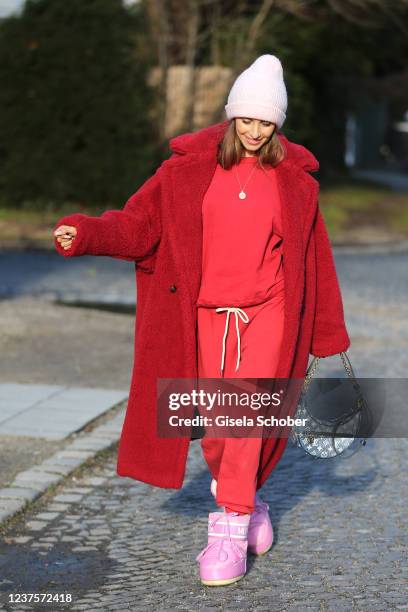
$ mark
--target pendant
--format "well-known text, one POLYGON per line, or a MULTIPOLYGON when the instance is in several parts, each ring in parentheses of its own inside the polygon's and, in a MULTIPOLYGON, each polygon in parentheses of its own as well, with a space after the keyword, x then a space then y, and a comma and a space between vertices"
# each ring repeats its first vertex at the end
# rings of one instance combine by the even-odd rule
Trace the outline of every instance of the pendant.
POLYGON ((243 191, 242 190, 239 194, 239 198, 241 199, 245 199, 246 197, 246 193, 243 191))

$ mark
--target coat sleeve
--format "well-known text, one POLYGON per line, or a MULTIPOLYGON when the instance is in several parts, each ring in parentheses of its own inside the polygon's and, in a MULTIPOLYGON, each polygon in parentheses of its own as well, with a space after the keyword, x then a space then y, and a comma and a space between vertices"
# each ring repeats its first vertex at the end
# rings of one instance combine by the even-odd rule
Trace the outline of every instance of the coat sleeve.
POLYGON ((314 237, 316 261, 316 302, 311 347, 310 351, 314 356, 325 357, 337 354, 346 351, 350 345, 350 341, 345 324, 343 304, 332 250, 322 214, 318 205, 312 230, 314 237))
POLYGON ((54 242, 56 250, 65 257, 89 255, 109 256, 129 261, 138 262, 153 254, 161 239, 161 188, 159 168, 127 201, 123 209, 106 211, 101 215, 96 217, 78 213, 62 217, 54 226, 54 230, 61 225, 70 225, 76 227, 77 234, 69 250, 64 250, 54 236, 54 242))

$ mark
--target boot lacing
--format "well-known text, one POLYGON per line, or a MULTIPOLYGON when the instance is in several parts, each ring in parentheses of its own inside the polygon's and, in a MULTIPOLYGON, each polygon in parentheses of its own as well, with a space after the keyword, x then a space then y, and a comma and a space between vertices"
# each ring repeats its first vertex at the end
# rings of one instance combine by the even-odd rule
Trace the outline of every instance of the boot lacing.
MULTIPOLYGON (((227 533, 225 534, 218 540, 213 541, 207 544, 207 545, 196 558, 198 562, 206 553, 211 552, 217 555, 217 559, 221 561, 226 560, 221 558, 221 554, 223 551, 225 556, 229 554, 223 549, 223 545, 227 537, 231 547, 238 555, 242 560, 246 556, 242 549, 232 540, 230 529, 230 525, 227 512, 224 512, 224 514, 219 516, 213 521, 209 522, 209 535, 211 535, 211 530, 216 523, 222 518, 226 518, 227 533)), ((246 540, 246 536, 238 537, 238 539, 246 540)), ((233 516, 237 516, 239 513, 233 513, 233 516)))

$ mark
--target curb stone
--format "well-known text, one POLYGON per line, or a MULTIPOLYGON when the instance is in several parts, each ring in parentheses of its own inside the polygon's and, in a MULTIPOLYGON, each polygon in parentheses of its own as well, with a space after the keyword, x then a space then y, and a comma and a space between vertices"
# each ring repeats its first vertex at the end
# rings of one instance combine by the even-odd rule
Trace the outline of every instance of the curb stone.
POLYGON ((351 245, 333 242, 332 241, 332 246, 334 254, 338 253, 340 255, 346 254, 355 255, 375 255, 399 253, 406 253, 408 250, 408 240, 401 240, 394 242, 389 242, 381 244, 371 244, 351 245))
POLYGON ((13 482, 6 487, 0 489, 0 526, 25 508, 29 503, 34 501, 44 494, 48 489, 64 480, 68 475, 88 460, 114 444, 119 440, 125 413, 124 407, 114 417, 87 433, 79 434, 77 438, 38 465, 17 474, 13 482))

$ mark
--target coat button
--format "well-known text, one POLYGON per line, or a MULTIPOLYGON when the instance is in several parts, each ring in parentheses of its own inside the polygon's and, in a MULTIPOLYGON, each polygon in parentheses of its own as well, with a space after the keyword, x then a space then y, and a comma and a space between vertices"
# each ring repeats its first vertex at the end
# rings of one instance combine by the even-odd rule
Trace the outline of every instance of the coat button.
POLYGON ((177 291, 177 287, 175 285, 171 285, 170 287, 170 291, 174 293, 175 292, 177 291))

